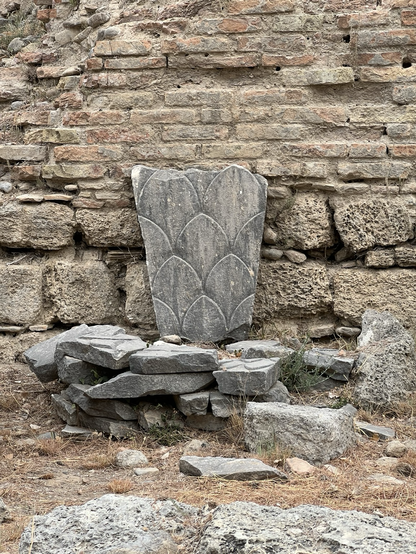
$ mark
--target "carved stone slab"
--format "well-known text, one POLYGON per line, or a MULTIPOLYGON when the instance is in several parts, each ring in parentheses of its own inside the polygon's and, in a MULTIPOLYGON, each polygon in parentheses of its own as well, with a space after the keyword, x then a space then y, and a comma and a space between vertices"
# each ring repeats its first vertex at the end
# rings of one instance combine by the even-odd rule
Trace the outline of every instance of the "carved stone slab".
POLYGON ((203 340, 216 342, 228 337, 238 340, 245 338, 251 322, 266 204, 267 182, 262 176, 252 174, 242 167, 234 165, 220 171, 207 172, 194 169, 183 171, 155 169, 136 165, 131 173, 138 216, 146 248, 147 263, 158 327, 161 335, 177 334, 191 341, 203 340))

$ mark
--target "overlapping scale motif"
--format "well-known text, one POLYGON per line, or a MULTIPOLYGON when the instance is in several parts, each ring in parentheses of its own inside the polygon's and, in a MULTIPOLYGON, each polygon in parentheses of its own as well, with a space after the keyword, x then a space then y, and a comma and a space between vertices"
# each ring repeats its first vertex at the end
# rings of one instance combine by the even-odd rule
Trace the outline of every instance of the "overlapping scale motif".
POLYGON ((220 341, 226 338, 243 339, 250 329, 266 204, 267 181, 260 176, 252 174, 244 168, 233 165, 221 171, 206 172, 191 168, 184 172, 173 170, 159 170, 139 165, 133 168, 132 177, 136 206, 146 248, 147 262, 158 327, 161 335, 176 334, 190 340, 220 341))

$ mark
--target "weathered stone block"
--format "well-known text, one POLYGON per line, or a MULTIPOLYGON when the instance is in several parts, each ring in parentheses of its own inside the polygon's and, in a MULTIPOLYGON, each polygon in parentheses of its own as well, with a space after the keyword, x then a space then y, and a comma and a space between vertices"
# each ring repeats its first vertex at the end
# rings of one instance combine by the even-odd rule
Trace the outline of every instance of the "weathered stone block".
POLYGON ((71 208, 55 203, 43 203, 36 205, 10 203, 0 207, 0 245, 13 248, 25 248, 25 247, 49 250, 56 250, 73 244, 73 236, 75 228, 74 214, 71 208))
POLYGON ((399 85, 394 87, 393 92, 393 101, 400 105, 411 104, 416 102, 416 85, 399 85))
POLYGON ((172 344, 164 343, 161 341, 154 345, 133 354, 130 359, 130 368, 132 373, 136 373, 149 375, 162 374, 185 373, 207 372, 218 369, 218 358, 217 351, 212 349, 205 349, 189 346, 179 346, 172 344))
POLYGON ((62 322, 71 324, 82 322, 89 324, 94 324, 110 322, 114 320, 118 314, 118 308, 119 300, 117 294, 117 289, 113 275, 104 263, 100 262, 73 263, 64 261, 60 261, 55 264, 53 271, 52 284, 50 291, 56 315, 62 322))
POLYGON ((347 382, 355 362, 354 358, 339 355, 339 351, 332 349, 315 348, 305 352, 303 358, 305 365, 312 368, 316 368, 322 371, 333 379, 347 382))
POLYGON ((104 417, 116 420, 133 421, 137 421, 138 416, 136 411, 129 404, 116 400, 104 399, 106 400, 93 399, 89 398, 85 393, 90 387, 89 385, 75 384, 71 384, 65 392, 69 400, 83 410, 88 415, 95 417, 104 417))
POLYGON ((92 385, 96 379, 96 376, 100 368, 96 365, 68 356, 64 355, 57 364, 58 375, 60 382, 68 384, 76 384, 80 383, 92 385))
POLYGON ((193 169, 184 172, 159 170, 138 166, 133 169, 132 178, 140 224, 147 249, 147 262, 159 331, 163 335, 176 334, 192 340, 218 341, 225 337, 244 338, 250 326, 264 218, 267 184, 262 177, 253 175, 239 166, 231 166, 220 172, 204 172, 193 169))
POLYGON ((413 327, 416 323, 416 309, 412 299, 416 293, 416 271, 412 269, 387 269, 383 271, 356 268, 351 270, 346 269, 338 272, 334 277, 334 313, 339 317, 347 320, 354 325, 361 326, 361 319, 363 314, 369 307, 381 311, 387 310, 394 315, 405 325, 413 327))
POLYGON ((35 265, 0 265, 0 322, 13 325, 21 325, 32 324, 38 321, 42 311, 43 303, 42 280, 42 268, 35 265))
POLYGON ((125 312, 126 317, 131 324, 137 325, 140 330, 152 331, 156 329, 156 321, 145 261, 137 263, 129 264, 127 268, 125 282, 126 299, 125 312))
POLYGON ((304 70, 304 75, 306 80, 306 84, 311 85, 324 85, 345 84, 354 82, 354 70, 350 67, 330 68, 326 67, 324 68, 317 68, 306 70, 304 70))
POLYGON ((379 245, 383 246, 392 245, 404 242, 413 237, 413 229, 404 201, 398 198, 350 198, 346 199, 336 199, 332 203, 336 228, 339 233, 344 244, 356 252, 379 245))
POLYGON ((416 267, 416 247, 410 244, 405 246, 396 247, 394 251, 397 264, 401 267, 416 267))
POLYGON ((101 433, 118 438, 126 438, 135 436, 135 434, 139 432, 139 425, 134 421, 124 421, 101 417, 94 417, 87 414, 81 410, 78 410, 78 420, 80 425, 89 429, 93 429, 101 433))
POLYGON ((152 46, 150 41, 146 40, 138 41, 110 40, 98 41, 94 48, 94 55, 98 57, 117 56, 144 56, 148 54, 152 46))
POLYGON ((67 400, 64 396, 56 394, 52 394, 51 399, 53 406, 54 406, 58 416, 69 425, 77 425, 78 422, 76 406, 71 402, 67 400))
POLYGON ((123 209, 112 209, 98 210, 78 209, 76 212, 76 220, 84 236, 86 241, 90 246, 101 247, 141 247, 143 243, 137 219, 136 211, 128 207, 123 209))
POLYGON ((338 174, 340 178, 345 180, 360 179, 386 179, 403 180, 407 178, 411 169, 411 164, 400 162, 386 162, 358 162, 354 163, 350 162, 340 162, 338 165, 338 174))
POLYGON ((365 264, 367 267, 384 268, 391 267, 395 265, 395 260, 396 258, 394 249, 378 249, 367 252, 365 259, 365 264))
POLYGON ((356 443, 353 422, 353 416, 346 407, 337 410, 307 406, 282 404, 278 403, 260 403, 248 402, 244 416, 245 428, 245 441, 250 451, 257 451, 261 448, 278 443, 281 448, 289 450, 292 456, 297 456, 313 464, 322 464, 341 455, 356 443))
POLYGON ((210 391, 209 397, 212 413, 215 417, 223 418, 227 418, 234 414, 239 413, 243 410, 238 400, 233 397, 229 395, 225 395, 218 391, 210 391))
POLYGON ((175 397, 175 403, 178 410, 187 416, 196 415, 206 415, 209 402, 210 398, 210 392, 202 391, 202 392, 180 395, 175 397))
POLYGON ((238 396, 254 396, 265 393, 273 386, 279 377, 280 369, 280 360, 276 358, 268 359, 253 359, 249 360, 233 359, 224 360, 220 361, 220 369, 213 374, 218 384, 218 388, 221 393, 238 396))
POLYGON ((243 459, 233 458, 213 457, 183 456, 179 462, 179 468, 182 473, 193 476, 216 477, 232 480, 258 480, 278 478, 286 480, 287 476, 278 470, 265 464, 257 459, 251 459, 247 458, 243 459))
POLYGON ((53 165, 47 165, 43 166, 42 174, 43 178, 49 180, 54 179, 66 181, 72 181, 75 179, 97 179, 103 177, 106 171, 106 168, 98 164, 85 164, 81 165, 63 164, 57 164, 53 165))
POLYGON ((0 160, 11 161, 44 161, 46 154, 46 147, 36 146, 12 145, 0 145, 0 160))
POLYGON ((79 132, 74 130, 66 129, 52 128, 50 129, 42 129, 32 130, 25 133, 25 142, 29 144, 39 142, 43 143, 64 144, 68 144, 79 143, 80 139, 79 132))
POLYGON ((270 340, 249 340, 245 341, 242 341, 226 345, 227 352, 234 353, 241 353, 241 359, 266 358, 283 358, 288 356, 294 352, 293 350, 282 345, 280 341, 270 340))

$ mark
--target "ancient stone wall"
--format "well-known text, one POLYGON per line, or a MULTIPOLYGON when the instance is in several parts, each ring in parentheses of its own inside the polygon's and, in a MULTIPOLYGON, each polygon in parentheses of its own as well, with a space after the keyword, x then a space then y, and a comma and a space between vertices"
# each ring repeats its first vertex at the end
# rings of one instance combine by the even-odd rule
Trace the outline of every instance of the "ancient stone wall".
POLYGON ((269 184, 264 248, 258 283, 254 321, 258 330, 295 329, 317 336, 331 332, 335 325, 358 325, 365 308, 388 309, 410 327, 416 323, 416 248, 413 244, 416 209, 415 161, 416 157, 416 0, 187 0, 182 2, 141 0, 43 0, 12 2, 0 0, 1 59, 0 76, 0 329, 38 325, 115 322, 134 325, 145 337, 155 330, 142 241, 134 206, 130 174, 133 166, 216 169, 235 163, 266 177, 269 184))

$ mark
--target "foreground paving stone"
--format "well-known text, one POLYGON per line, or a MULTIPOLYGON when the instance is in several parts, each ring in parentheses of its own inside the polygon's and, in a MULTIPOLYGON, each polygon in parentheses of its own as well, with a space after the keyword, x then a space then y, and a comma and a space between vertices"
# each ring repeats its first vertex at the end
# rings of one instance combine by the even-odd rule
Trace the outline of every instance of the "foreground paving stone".
POLYGON ((205 172, 193 168, 185 171, 159 170, 138 165, 132 169, 132 179, 138 216, 146 247, 147 261, 158 328, 162 336, 175 334, 193 341, 199 340, 216 342, 229 337, 238 340, 244 339, 250 328, 258 268, 266 204, 267 181, 261 176, 252 174, 244 168, 234 165, 223 170, 205 172))
POLYGON ((286 480, 287 476, 278 470, 265 464, 257 459, 244 459, 234 458, 212 457, 184 456, 179 460, 179 468, 182 473, 192 476, 200 476, 219 477, 231 480, 260 480, 276 478, 286 480))
POLYGON ((353 423, 353 414, 347 406, 337 410, 298 405, 291 405, 279 403, 261 403, 249 402, 244 413, 245 437, 246 444, 250 451, 257 452, 261 449, 274 447, 278 442, 279 447, 290 452, 292 456, 301 458, 315 465, 323 464, 341 455, 349 448, 356 444, 356 440, 353 423))
POLYGON ((176 395, 196 392, 206 388, 215 381, 212 373, 193 373, 158 375, 144 375, 134 374, 128 371, 121 374, 105 383, 91 387, 86 393, 91 398, 137 398, 149 395, 176 395))
POLYGON ((156 344, 132 355, 130 359, 130 369, 132 373, 149 374, 189 373, 213 371, 219 368, 217 351, 213 349, 205 349, 187 346, 179 346, 158 341, 156 344))
POLYGON ((213 375, 217 381, 219 391, 224 394, 240 396, 254 396, 266 393, 276 382, 279 376, 280 360, 276 358, 260 359, 245 360, 237 359, 221 360, 219 371, 214 371, 213 375))

